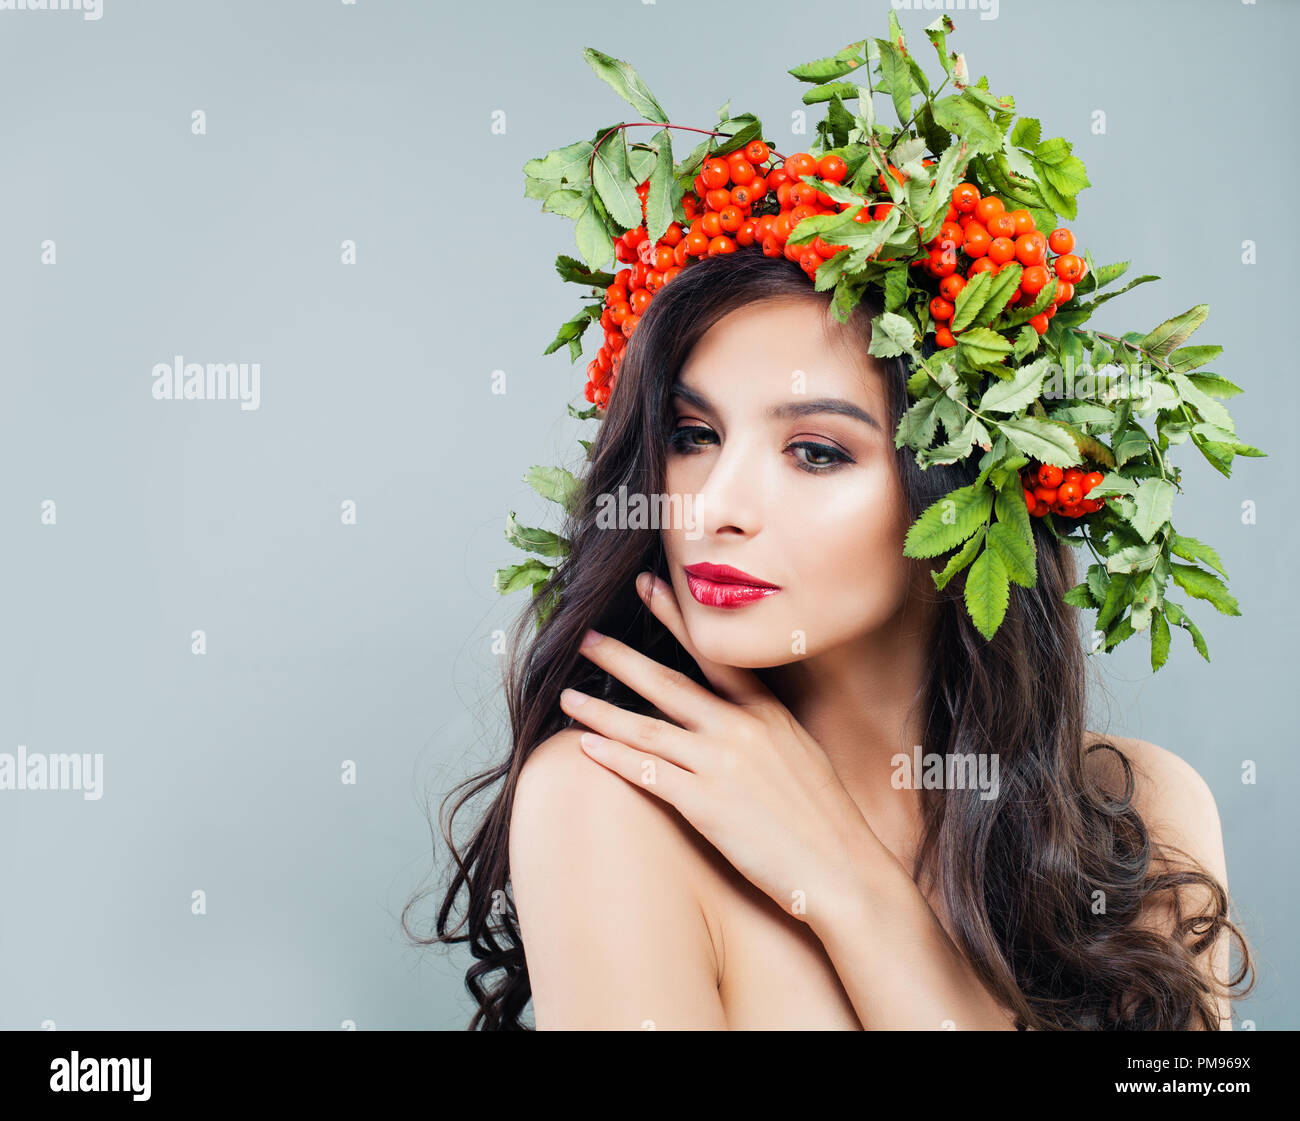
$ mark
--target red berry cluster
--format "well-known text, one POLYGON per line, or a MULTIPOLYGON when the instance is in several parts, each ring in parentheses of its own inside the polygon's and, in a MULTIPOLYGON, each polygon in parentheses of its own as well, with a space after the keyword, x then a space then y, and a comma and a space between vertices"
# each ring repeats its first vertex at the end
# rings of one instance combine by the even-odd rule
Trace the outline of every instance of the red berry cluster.
POLYGON ((1032 463, 1020 472, 1027 507, 1032 516, 1041 517, 1051 513, 1076 518, 1100 510, 1108 496, 1096 499, 1084 497, 1103 480, 1103 474, 1095 470, 1087 472, 1076 466, 1064 470, 1057 465, 1032 463))
MULTIPOLYGON (((884 219, 894 203, 863 198, 842 204, 803 180, 806 175, 841 184, 848 172, 844 159, 831 153, 819 158, 800 151, 777 163, 769 146, 760 139, 724 156, 708 159, 681 201, 689 226, 673 221, 658 242, 651 242, 644 221, 649 181, 637 186, 644 222, 614 240, 616 260, 633 267, 620 269, 607 289, 600 321, 605 340, 587 369, 586 400, 605 409, 620 367, 623 351, 654 294, 695 260, 758 244, 766 256, 783 256, 798 263, 811 279, 824 261, 849 247, 826 244, 819 235, 807 244, 789 244, 792 231, 806 217, 836 213, 861 205, 854 219, 863 224, 884 219), (770 211, 757 216, 754 211, 760 204, 770 211)), ((981 197, 976 185, 963 182, 954 189, 944 224, 921 256, 911 262, 939 280, 940 294, 929 303, 939 347, 956 345, 947 323, 954 313, 956 297, 968 281, 982 271, 997 273, 1004 263, 1017 260, 1026 267, 1010 305, 1031 304, 1050 279, 1049 266, 1061 281, 1050 307, 1029 321, 1041 335, 1058 307, 1074 296, 1074 284, 1086 274, 1085 262, 1073 253, 1074 237, 1062 227, 1044 238, 1027 210, 1008 211, 997 196, 981 197)), ((890 164, 888 172, 903 184, 902 171, 890 164)), ((881 193, 888 195, 883 174, 876 181, 881 193)))
POLYGON ((955 313, 955 301, 969 281, 985 270, 995 277, 1004 265, 1015 262, 1023 266, 1020 282, 1008 306, 1030 306, 1055 274, 1059 284, 1048 307, 1028 321, 1041 336, 1059 306, 1073 298, 1075 284, 1087 274, 1085 259, 1073 253, 1075 240, 1071 231, 1061 226, 1046 236, 1039 232, 1028 209, 1006 210, 1004 202, 994 195, 982 196, 975 184, 964 182, 955 187, 945 220, 937 236, 927 246, 928 256, 911 262, 940 280, 939 294, 930 301, 930 312, 937 324, 934 337, 939 347, 955 346, 954 334, 947 325, 955 313))
MULTIPOLYGON (((655 293, 696 260, 759 244, 767 256, 784 256, 798 263, 811 278, 823 261, 846 246, 827 246, 820 237, 805 245, 788 245, 791 230, 806 216, 838 213, 854 204, 839 204, 828 195, 801 181, 802 176, 815 175, 826 181, 841 183, 848 171, 844 159, 833 154, 817 157, 802 151, 776 164, 768 144, 756 139, 741 149, 706 161, 681 203, 690 224, 686 228, 674 221, 659 241, 651 244, 644 223, 615 240, 616 259, 633 267, 619 270, 607 290, 601 321, 605 340, 587 369, 586 399, 604 409, 614 386, 625 345, 655 293), (766 199, 776 210, 756 217, 753 210, 766 199)), ((637 187, 644 218, 648 182, 637 187)), ((872 220, 865 205, 857 219, 865 223, 872 220)))

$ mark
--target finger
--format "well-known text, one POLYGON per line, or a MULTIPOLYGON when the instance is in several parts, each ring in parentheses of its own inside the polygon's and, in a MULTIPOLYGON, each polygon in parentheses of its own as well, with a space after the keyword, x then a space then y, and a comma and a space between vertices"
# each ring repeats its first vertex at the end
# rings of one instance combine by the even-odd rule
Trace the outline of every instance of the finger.
POLYGON ((688 732, 669 722, 629 711, 606 701, 569 688, 561 692, 560 705, 563 711, 599 735, 651 753, 689 771, 695 771, 693 745, 688 732))
POLYGON ((725 715, 729 704, 685 674, 669 668, 614 638, 589 629, 580 646, 579 652, 654 705, 672 720, 693 731, 715 722, 725 715))
POLYGON ((654 755, 619 742, 593 733, 584 733, 579 740, 585 753, 596 762, 627 780, 674 806, 689 820, 693 820, 694 791, 691 785, 692 774, 654 755))
POLYGON ((704 675, 719 693, 738 704, 745 705, 768 703, 775 699, 765 684, 750 670, 731 666, 704 658, 690 640, 676 595, 670 584, 651 573, 646 572, 637 576, 636 585, 638 593, 654 615, 668 628, 699 666, 704 675))

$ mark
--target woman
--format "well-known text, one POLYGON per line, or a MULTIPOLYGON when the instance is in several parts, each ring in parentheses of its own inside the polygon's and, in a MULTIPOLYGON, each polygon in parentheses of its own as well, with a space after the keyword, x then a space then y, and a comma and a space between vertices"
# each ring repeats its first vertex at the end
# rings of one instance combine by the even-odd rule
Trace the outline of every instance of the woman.
POLYGON ((1249 952, 1229 913, 1222 837, 1212 793, 1192 768, 1162 747, 1085 730, 1085 663, 1074 612, 1060 597, 1076 580, 1072 553, 1035 517, 1038 584, 1013 588, 1006 618, 990 643, 977 633, 961 604, 961 578, 936 591, 927 563, 902 556, 903 537, 920 510, 976 476, 975 459, 924 470, 892 438, 907 401, 905 360, 868 358, 870 321, 881 309, 866 298, 842 326, 796 264, 753 250, 701 260, 661 290, 641 320, 595 442, 555 610, 534 638, 532 610, 518 625, 508 689, 514 741, 505 762, 473 781, 461 803, 499 782, 493 802, 461 852, 431 941, 469 942, 477 960, 466 980, 480 1008, 471 1027, 518 1028, 531 995, 537 1028, 1230 1028, 1230 990, 1249 974, 1249 952), (655 528, 610 527, 600 513, 623 486, 628 494, 695 496, 694 516, 655 528), (1229 939, 1240 942, 1240 970, 1229 980, 1229 939), (464 891, 465 920, 448 921, 464 891))

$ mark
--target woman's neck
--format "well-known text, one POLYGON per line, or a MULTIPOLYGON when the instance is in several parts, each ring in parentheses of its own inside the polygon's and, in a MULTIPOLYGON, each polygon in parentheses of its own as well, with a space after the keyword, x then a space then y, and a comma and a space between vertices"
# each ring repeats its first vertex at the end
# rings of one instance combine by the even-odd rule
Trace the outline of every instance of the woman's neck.
POLYGON ((897 768, 890 760, 901 752, 911 759, 915 745, 922 744, 925 709, 919 698, 927 672, 928 633, 917 611, 904 611, 887 626, 859 641, 799 661, 758 671, 762 679, 824 750, 842 783, 869 817, 876 811, 890 815, 898 813, 900 792, 890 781, 897 768))

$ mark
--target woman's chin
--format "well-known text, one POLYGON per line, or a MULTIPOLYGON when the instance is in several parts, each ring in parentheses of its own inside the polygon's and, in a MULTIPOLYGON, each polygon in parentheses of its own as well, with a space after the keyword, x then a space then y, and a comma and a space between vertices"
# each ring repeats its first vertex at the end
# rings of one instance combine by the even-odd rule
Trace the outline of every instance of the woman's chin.
POLYGON ((758 669, 779 666, 800 660, 806 656, 803 652, 792 649, 794 643, 787 630, 753 624, 745 625, 727 620, 707 620, 702 622, 694 621, 687 625, 691 641, 702 657, 711 661, 739 668, 758 669))

